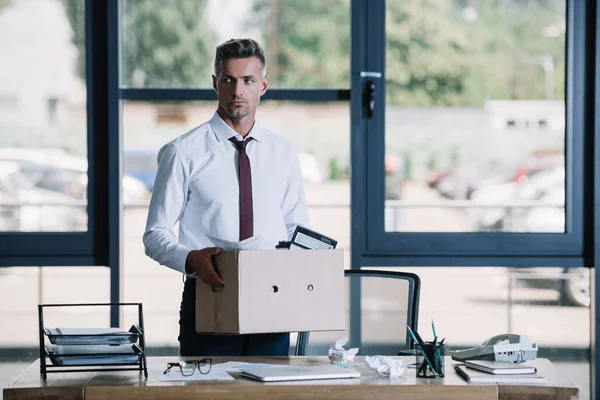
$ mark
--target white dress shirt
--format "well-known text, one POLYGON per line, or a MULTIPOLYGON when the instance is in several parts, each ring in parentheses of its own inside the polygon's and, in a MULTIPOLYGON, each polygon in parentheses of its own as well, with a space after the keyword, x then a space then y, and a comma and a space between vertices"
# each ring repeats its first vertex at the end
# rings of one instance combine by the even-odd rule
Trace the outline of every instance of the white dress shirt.
MULTIPOLYGON (((238 140, 244 140, 215 113, 211 120, 168 143, 159 151, 157 174, 150 203, 146 227, 143 239, 146 255, 163 265, 185 273, 185 262, 189 251, 215 246, 206 235, 232 241, 239 241, 239 192, 237 167, 238 151, 228 138, 234 137, 238 140), (179 221, 179 238, 174 235, 173 227, 179 221)), ((254 229, 254 235, 260 235, 274 246, 280 241, 290 239, 297 225, 309 226, 308 212, 305 200, 302 176, 297 155, 291 142, 275 133, 255 124, 247 136, 253 138, 245 148, 251 165, 254 229)))

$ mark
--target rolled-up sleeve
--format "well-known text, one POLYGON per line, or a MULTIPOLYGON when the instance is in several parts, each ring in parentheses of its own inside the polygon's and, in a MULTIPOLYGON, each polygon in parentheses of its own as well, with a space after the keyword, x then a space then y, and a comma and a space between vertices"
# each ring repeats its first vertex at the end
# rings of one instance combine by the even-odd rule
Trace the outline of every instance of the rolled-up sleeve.
POLYGON ((158 165, 157 174, 149 207, 146 227, 143 237, 146 255, 150 257, 159 263, 180 272, 185 273, 185 263, 190 249, 178 242, 173 230, 175 225, 181 217, 187 200, 188 184, 188 173, 177 153, 175 146, 170 142, 160 150, 158 156, 158 165))
POLYGON ((295 151, 291 151, 290 159, 291 161, 291 173, 286 190, 282 205, 282 210, 286 227, 288 238, 290 240, 298 224, 299 225, 310 228, 309 216, 306 202, 302 174, 299 162, 298 157, 295 151))

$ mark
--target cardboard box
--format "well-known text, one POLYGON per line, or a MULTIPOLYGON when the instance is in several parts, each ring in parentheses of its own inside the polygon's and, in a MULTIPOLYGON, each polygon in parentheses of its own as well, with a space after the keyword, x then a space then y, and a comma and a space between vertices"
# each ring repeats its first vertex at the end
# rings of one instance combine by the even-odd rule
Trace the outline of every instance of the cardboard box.
POLYGON ((214 258, 215 267, 226 284, 221 288, 216 289, 197 278, 196 284, 196 332, 203 333, 238 334, 280 332, 345 330, 345 306, 344 261, 343 250, 274 250, 270 251, 224 251, 214 258))

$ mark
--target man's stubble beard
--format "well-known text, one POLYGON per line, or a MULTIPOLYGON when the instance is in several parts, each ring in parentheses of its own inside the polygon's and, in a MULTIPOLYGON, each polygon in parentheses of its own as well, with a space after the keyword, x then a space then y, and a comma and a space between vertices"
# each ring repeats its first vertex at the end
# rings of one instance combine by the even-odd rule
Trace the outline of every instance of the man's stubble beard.
POLYGON ((250 114, 249 109, 249 107, 233 108, 227 107, 227 112, 232 119, 235 119, 240 120, 246 117, 250 114))

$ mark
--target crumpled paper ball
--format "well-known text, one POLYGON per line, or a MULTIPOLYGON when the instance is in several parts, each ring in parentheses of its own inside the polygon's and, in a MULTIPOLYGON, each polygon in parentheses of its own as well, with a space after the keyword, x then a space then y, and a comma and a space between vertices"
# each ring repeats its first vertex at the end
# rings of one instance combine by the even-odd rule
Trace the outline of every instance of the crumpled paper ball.
POLYGON ((329 361, 333 364, 347 364, 352 362, 359 349, 357 348, 353 348, 346 350, 342 347, 347 343, 347 337, 343 337, 343 338, 336 340, 330 347, 328 354, 329 361))
POLYGON ((402 360, 393 358, 388 356, 381 356, 378 355, 374 356, 369 356, 365 357, 365 364, 368 369, 377 372, 377 374, 382 376, 397 377, 401 376, 405 370, 404 364, 402 360))

